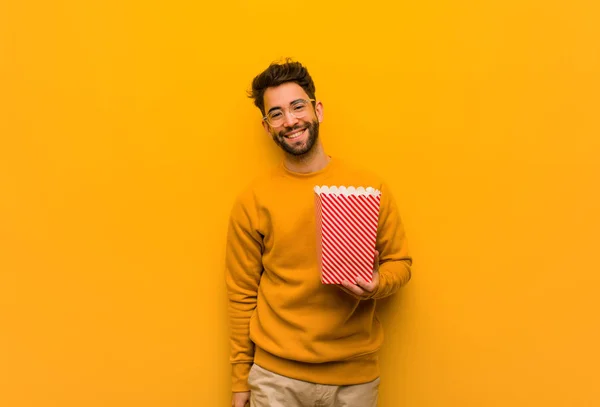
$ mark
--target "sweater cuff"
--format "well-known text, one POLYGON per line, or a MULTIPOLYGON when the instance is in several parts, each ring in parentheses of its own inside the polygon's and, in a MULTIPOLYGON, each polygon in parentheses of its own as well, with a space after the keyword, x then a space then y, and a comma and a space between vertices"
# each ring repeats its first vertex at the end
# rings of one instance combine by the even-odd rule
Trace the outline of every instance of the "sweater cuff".
POLYGON ((381 299, 392 295, 396 293, 400 287, 404 286, 411 278, 411 271, 409 263, 405 260, 400 262, 391 262, 380 265, 379 276, 380 277, 379 286, 370 297, 372 299, 381 299))
POLYGON ((244 392, 250 390, 248 383, 248 379, 249 373, 252 363, 236 363, 232 365, 232 392, 244 392))

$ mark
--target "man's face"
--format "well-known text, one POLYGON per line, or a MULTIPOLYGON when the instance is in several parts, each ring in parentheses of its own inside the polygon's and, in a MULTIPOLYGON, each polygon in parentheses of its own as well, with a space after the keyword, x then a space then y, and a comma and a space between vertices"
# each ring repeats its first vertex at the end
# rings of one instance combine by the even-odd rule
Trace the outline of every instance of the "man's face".
POLYGON ((312 150, 318 138, 319 123, 322 119, 322 106, 319 101, 315 107, 310 102, 301 118, 293 115, 293 104, 301 100, 308 100, 309 96, 305 92, 298 84, 291 82, 279 86, 267 89, 264 94, 265 114, 275 110, 281 111, 283 121, 275 127, 266 122, 263 122, 265 129, 271 136, 277 145, 278 145, 286 152, 295 156, 300 156, 306 154, 312 150))

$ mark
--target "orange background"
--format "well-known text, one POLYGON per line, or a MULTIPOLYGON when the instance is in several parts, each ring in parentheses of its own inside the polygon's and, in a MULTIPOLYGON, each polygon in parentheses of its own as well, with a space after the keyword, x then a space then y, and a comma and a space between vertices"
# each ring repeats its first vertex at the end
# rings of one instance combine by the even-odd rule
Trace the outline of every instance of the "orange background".
POLYGON ((388 180, 399 202, 415 260, 413 279, 383 310, 386 333, 380 406, 599 406, 598 370, 600 261, 598 257, 600 149, 600 13, 595 1, 522 1, 324 2, 311 0, 300 3, 263 1, 203 2, 39 1, 0 1, 0 405, 8 407, 229 406, 229 374, 223 262, 227 215, 235 194, 257 174, 277 162, 279 152, 260 127, 259 114, 245 94, 253 76, 279 57, 292 56, 309 66, 326 112, 321 132, 327 153, 361 159, 388 180))

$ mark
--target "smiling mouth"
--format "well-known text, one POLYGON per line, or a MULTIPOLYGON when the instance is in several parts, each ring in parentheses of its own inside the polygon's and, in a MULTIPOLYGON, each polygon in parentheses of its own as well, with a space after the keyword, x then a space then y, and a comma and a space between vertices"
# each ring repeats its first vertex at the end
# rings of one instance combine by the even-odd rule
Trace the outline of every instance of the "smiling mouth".
POLYGON ((304 128, 306 129, 301 129, 294 132, 288 134, 284 136, 285 138, 289 140, 293 140, 299 138, 302 134, 303 136, 304 132, 308 129, 304 128))

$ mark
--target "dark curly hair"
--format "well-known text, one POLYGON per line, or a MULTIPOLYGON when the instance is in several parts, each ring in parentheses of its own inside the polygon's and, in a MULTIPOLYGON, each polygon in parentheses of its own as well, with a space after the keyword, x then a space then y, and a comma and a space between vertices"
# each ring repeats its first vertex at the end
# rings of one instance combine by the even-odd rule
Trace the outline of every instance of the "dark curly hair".
POLYGON ((275 87, 287 82, 294 82, 301 86, 311 99, 315 99, 315 85, 307 69, 301 63, 292 61, 289 57, 284 62, 280 63, 272 62, 268 68, 254 78, 252 82, 252 89, 248 93, 250 98, 254 99, 255 106, 260 109, 261 113, 265 115, 264 106, 264 94, 267 88, 271 87, 275 87))

